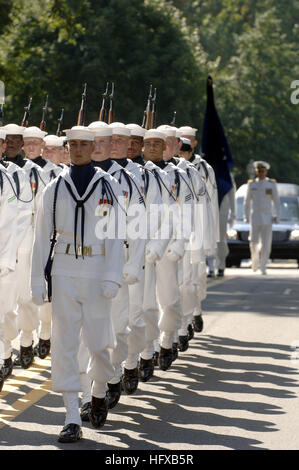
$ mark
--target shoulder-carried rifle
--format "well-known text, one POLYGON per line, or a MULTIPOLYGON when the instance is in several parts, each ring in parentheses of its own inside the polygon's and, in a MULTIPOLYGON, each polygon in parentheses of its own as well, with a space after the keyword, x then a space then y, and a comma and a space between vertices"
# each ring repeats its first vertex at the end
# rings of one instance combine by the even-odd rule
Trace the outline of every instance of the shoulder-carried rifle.
POLYGON ((32 97, 30 97, 28 106, 25 106, 24 108, 25 112, 21 124, 22 127, 28 127, 28 124, 30 113, 32 102, 32 97))
POLYGON ((147 130, 151 128, 152 124, 152 112, 151 108, 152 96, 152 85, 150 85, 150 89, 146 107, 145 112, 146 117, 144 127, 147 130))
POLYGON ((64 108, 61 109, 61 114, 59 119, 58 120, 58 125, 57 127, 56 136, 60 137, 62 133, 62 125, 64 113, 64 108))
POLYGON ((77 125, 80 126, 84 126, 85 117, 86 109, 86 95, 87 83, 85 83, 84 88, 84 90, 82 94, 81 105, 78 114, 77 125))
POLYGON ((106 121, 106 113, 107 115, 106 108, 106 103, 108 96, 108 91, 109 83, 108 81, 106 85, 106 89, 105 91, 102 95, 103 99, 102 98, 102 103, 99 115, 99 121, 107 122, 106 121))
POLYGON ((45 104, 43 108, 42 119, 40 123, 40 129, 43 131, 47 130, 46 129, 46 117, 48 109, 48 96, 47 94, 45 104))
POLYGON ((114 109, 113 105, 114 93, 114 84, 112 81, 112 85, 111 94, 109 96, 110 101, 110 105, 108 115, 108 124, 110 124, 114 122, 114 109))
POLYGON ((176 111, 174 111, 173 117, 171 122, 170 123, 171 126, 175 126, 176 120, 176 111))
POLYGON ((154 91, 154 95, 152 99, 152 108, 151 113, 152 111, 151 122, 151 128, 156 128, 156 102, 157 94, 157 90, 155 87, 154 91))

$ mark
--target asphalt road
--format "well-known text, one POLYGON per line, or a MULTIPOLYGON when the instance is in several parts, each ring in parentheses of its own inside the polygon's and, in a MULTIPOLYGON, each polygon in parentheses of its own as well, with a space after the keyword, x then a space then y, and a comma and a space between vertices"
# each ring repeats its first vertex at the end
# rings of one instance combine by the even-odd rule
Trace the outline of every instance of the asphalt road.
POLYGON ((224 280, 209 280, 207 299, 203 302, 205 327, 202 333, 197 333, 188 350, 180 355, 169 371, 155 370, 155 377, 148 383, 142 383, 134 396, 123 395, 117 407, 110 412, 105 427, 97 431, 88 423, 83 426, 83 440, 75 444, 59 444, 56 439, 64 423, 64 413, 61 396, 51 392, 50 359, 36 361, 33 367, 28 370, 16 369, 13 376, 6 381, 0 397, 1 416, 0 423, 0 450, 36 449, 109 450, 199 450, 238 449, 243 450, 266 449, 299 449, 299 286, 297 264, 271 264, 267 276, 252 273, 249 268, 227 269, 224 280))

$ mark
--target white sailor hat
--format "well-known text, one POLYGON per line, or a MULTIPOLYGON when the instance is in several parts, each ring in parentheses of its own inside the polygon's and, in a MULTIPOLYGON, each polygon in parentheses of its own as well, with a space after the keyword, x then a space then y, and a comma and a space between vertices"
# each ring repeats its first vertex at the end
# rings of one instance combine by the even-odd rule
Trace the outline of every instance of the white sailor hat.
POLYGON ((198 129, 190 127, 191 126, 183 126, 179 128, 178 131, 179 136, 185 135, 190 136, 196 136, 196 133, 198 129))
POLYGON ((270 164, 266 163, 268 162, 262 161, 257 161, 253 162, 253 165, 255 169, 258 168, 264 168, 268 170, 270 169, 270 164))
POLYGON ((43 139, 47 134, 47 132, 42 131, 42 130, 35 126, 30 126, 32 127, 25 128, 23 134, 23 138, 30 137, 34 138, 38 138, 43 139))
POLYGON ((6 134, 6 132, 4 128, 2 127, 0 127, 0 139, 5 140, 6 134))
POLYGON ((43 139, 44 141, 46 146, 52 146, 59 147, 63 147, 63 143, 65 139, 65 137, 59 137, 55 135, 48 135, 43 139))
POLYGON ((105 137, 112 136, 112 130, 107 123, 106 123, 102 121, 96 121, 89 124, 88 129, 89 129, 93 132, 95 137, 105 137))
POLYGON ((146 130, 140 126, 132 123, 133 124, 127 124, 126 127, 130 130, 131 134, 131 136, 136 136, 141 137, 143 138, 145 134, 146 130))
POLYGON ((181 151, 192 151, 192 148, 190 139, 186 138, 180 137, 180 141, 182 142, 181 151))
POLYGON ((164 140, 162 141, 166 141, 166 137, 165 133, 159 131, 155 129, 149 129, 151 130, 147 130, 144 137, 144 140, 151 139, 155 139, 153 138, 164 140))
POLYGON ((94 134, 88 127, 82 126, 74 126, 70 129, 67 129, 63 131, 66 135, 67 140, 81 140, 94 141, 94 134))
POLYGON ((112 135, 121 135, 125 136, 130 137, 131 133, 130 129, 124 124, 119 122, 113 122, 115 123, 111 123, 109 126, 112 130, 112 135))
POLYGON ((26 128, 15 124, 8 124, 4 126, 3 125, 3 130, 5 130, 6 135, 23 135, 23 133, 26 128))
POLYGON ((176 134, 177 128, 169 125, 161 125, 156 129, 160 132, 164 133, 166 137, 176 137, 176 134))

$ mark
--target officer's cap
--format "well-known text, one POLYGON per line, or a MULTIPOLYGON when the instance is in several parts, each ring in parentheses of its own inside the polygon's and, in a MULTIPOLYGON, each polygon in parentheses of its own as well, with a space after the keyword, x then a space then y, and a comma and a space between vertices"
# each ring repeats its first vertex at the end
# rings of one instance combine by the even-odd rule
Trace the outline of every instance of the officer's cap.
POLYGON ((257 169, 264 169, 268 170, 270 169, 270 165, 267 162, 263 161, 255 161, 253 164, 254 168, 257 169))

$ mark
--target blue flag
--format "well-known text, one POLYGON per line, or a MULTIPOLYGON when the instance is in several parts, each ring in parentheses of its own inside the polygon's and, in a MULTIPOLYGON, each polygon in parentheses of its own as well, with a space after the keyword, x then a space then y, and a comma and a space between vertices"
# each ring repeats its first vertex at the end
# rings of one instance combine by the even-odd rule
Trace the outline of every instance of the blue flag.
POLYGON ((229 169, 233 167, 233 162, 228 143, 225 136, 223 128, 214 103, 213 84, 212 78, 209 74, 207 81, 207 102, 204 120, 201 150, 201 155, 212 167, 215 173, 216 180, 218 191, 218 201, 220 206, 223 198, 230 190, 233 187, 229 169))

